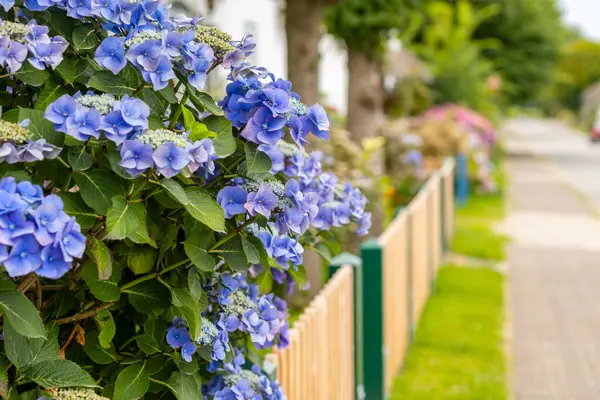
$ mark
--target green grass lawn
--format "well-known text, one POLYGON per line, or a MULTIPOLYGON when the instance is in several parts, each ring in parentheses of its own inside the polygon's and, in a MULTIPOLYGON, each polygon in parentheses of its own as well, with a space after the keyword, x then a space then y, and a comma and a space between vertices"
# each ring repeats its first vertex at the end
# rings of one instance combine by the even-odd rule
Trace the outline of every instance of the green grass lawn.
POLYGON ((504 278, 502 274, 489 269, 463 268, 450 265, 440 269, 436 285, 436 290, 428 302, 420 321, 414 342, 408 352, 403 370, 394 383, 390 399, 397 400, 498 400, 507 398, 502 330, 504 319, 503 292, 504 278))
POLYGON ((493 224, 501 220, 504 216, 504 198, 500 195, 472 195, 464 207, 457 209, 456 218, 456 229, 455 234, 450 244, 450 251, 454 253, 460 254, 472 257, 499 261, 504 260, 505 256, 504 247, 509 238, 495 233, 492 228, 493 224))

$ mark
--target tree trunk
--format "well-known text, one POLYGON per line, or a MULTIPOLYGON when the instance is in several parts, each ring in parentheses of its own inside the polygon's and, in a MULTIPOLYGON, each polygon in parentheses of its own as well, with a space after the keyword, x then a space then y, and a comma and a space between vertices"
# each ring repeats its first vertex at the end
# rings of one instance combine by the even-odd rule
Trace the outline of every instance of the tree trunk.
POLYGON ((293 83, 293 91, 301 96, 303 103, 310 105, 319 101, 319 43, 321 36, 321 22, 324 6, 320 0, 287 0, 285 17, 287 44, 287 59, 288 79, 293 83))
MULTIPOLYGON (((348 57, 349 79, 348 86, 348 105, 347 128, 354 142, 361 143, 364 138, 372 138, 380 135, 380 129, 385 119, 384 112, 383 66, 381 61, 363 52, 348 50, 348 57)), ((379 196, 370 201, 373 214, 373 224, 369 236, 376 236, 382 233, 384 213, 383 199, 379 196)), ((378 177, 384 173, 383 162, 383 154, 374 156, 373 170, 378 177)))

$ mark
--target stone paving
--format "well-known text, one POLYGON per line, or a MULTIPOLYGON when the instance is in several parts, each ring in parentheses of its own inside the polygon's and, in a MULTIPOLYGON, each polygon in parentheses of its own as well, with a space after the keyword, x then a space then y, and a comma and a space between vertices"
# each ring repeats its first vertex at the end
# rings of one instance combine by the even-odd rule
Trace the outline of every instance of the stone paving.
MULTIPOLYGON (((574 152, 573 147, 559 145, 561 140, 571 140, 562 132, 560 137, 553 136, 554 125, 538 126, 544 122, 512 126, 506 138, 507 158, 509 177, 509 211, 507 219, 497 227, 499 231, 513 238, 507 249, 508 258, 509 352, 511 389, 515 400, 600 400, 600 219, 594 216, 592 203, 576 189, 577 184, 569 180, 569 172, 564 173, 559 165, 548 159, 548 155, 560 156, 561 151, 574 152)), ((600 168, 596 186, 593 190, 600 189, 600 168)))

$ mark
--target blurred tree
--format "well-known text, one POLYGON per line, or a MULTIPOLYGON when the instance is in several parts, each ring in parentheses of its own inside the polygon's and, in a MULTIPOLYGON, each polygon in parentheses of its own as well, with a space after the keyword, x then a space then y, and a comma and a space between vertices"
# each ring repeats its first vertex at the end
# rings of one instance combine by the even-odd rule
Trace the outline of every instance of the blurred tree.
POLYGON ((497 41, 490 39, 473 40, 473 36, 476 29, 484 22, 496 14, 499 8, 496 4, 475 10, 468 0, 459 0, 454 6, 444 1, 432 2, 425 7, 425 15, 428 22, 422 30, 420 42, 411 46, 429 65, 435 78, 432 86, 436 103, 452 102, 465 104, 489 116, 493 115, 495 108, 491 98, 487 80, 493 74, 493 65, 481 56, 482 49, 493 48, 498 45, 497 41))
POLYGON ((287 51, 288 79, 293 82, 294 91, 298 93, 306 104, 313 104, 319 101, 319 44, 322 34, 322 20, 325 7, 336 4, 339 0, 287 0, 285 8, 285 22, 287 42, 287 51))

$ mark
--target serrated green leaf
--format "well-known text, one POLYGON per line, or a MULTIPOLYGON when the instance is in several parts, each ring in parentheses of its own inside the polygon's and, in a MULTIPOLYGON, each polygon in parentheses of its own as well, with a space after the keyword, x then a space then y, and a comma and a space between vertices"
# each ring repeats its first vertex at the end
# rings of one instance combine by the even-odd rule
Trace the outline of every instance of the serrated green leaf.
POLYGON ((76 72, 74 78, 73 78, 75 82, 83 84, 87 84, 87 83, 93 75, 101 69, 93 60, 89 59, 80 59, 76 65, 76 72))
POLYGON ((18 122, 21 122, 29 118, 30 122, 28 129, 32 140, 36 140, 42 138, 46 140, 47 142, 59 147, 63 145, 64 141, 64 134, 55 130, 52 123, 43 117, 43 112, 44 111, 24 108, 19 108, 19 117, 18 122))
POLYGON ((44 87, 37 97, 34 109, 44 111, 49 105, 61 96, 68 93, 66 89, 56 80, 58 80, 53 74, 51 78, 44 86, 44 87))
POLYGON ((62 200, 64 204, 64 211, 69 215, 75 217, 81 228, 86 229, 91 228, 96 223, 98 215, 84 203, 79 193, 74 193, 62 191, 57 194, 62 200))
POLYGON ((262 266, 268 267, 269 263, 269 257, 266 251, 262 242, 258 237, 250 235, 246 238, 254 245, 258 252, 260 263, 264 265, 262 266))
POLYGON ((192 86, 188 84, 187 87, 189 98, 193 105, 200 111, 205 110, 209 112, 214 115, 223 115, 224 113, 222 109, 218 106, 213 98, 207 93, 195 90, 192 86))
POLYGON ((177 98, 173 88, 170 86, 168 86, 163 89, 157 91, 158 94, 169 103, 171 104, 175 104, 179 102, 177 98))
POLYGON ((91 237, 90 240, 92 244, 88 251, 91 255, 91 257, 95 263, 97 267, 98 279, 103 280, 109 279, 112 273, 112 256, 110 251, 106 245, 96 237, 91 237))
POLYGON ((114 274, 107 280, 103 280, 99 279, 97 265, 91 260, 84 265, 84 280, 91 292, 98 300, 108 302, 117 301, 120 297, 120 288, 114 280, 114 274))
POLYGON ((91 24, 87 24, 74 28, 72 35, 72 40, 74 47, 76 51, 93 49, 100 43, 100 39, 98 37, 95 28, 91 24))
POLYGON ((150 355, 157 353, 161 351, 155 338, 148 334, 144 334, 136 336, 136 342, 138 346, 145 354, 150 355))
POLYGON ((42 321, 34 305, 19 291, 12 289, 5 288, 0 290, 0 310, 5 319, 9 321, 14 329, 21 335, 31 338, 45 338, 46 335, 42 321))
POLYGON ((186 290, 178 288, 171 288, 172 300, 173 305, 178 308, 179 311, 184 318, 188 326, 191 336, 194 340, 199 336, 201 327, 200 313, 200 309, 198 304, 186 290))
POLYGON ((216 264, 216 260, 208 253, 206 249, 202 248, 202 238, 197 236, 192 237, 187 239, 184 243, 184 249, 186 254, 190 259, 196 268, 201 271, 207 272, 213 270, 216 264))
POLYGON ((169 388, 177 400, 196 400, 202 397, 201 389, 201 379, 198 373, 191 375, 186 374, 180 371, 172 374, 168 381, 163 383, 167 387, 169 388))
POLYGON ((168 289, 157 281, 154 280, 150 281, 146 281, 122 291, 127 294, 131 305, 138 311, 142 313, 155 315, 160 313, 170 306, 170 293, 168 289))
POLYGON ((71 361, 59 359, 57 360, 47 360, 31 365, 21 372, 24 376, 34 381, 44 388, 82 387, 94 388, 98 387, 94 382, 90 375, 78 365, 71 361))
POLYGON ((149 386, 149 378, 144 369, 146 363, 141 363, 132 365, 124 369, 117 377, 115 384, 114 400, 136 400, 142 398, 147 391, 149 386))
POLYGON ((153 90, 149 88, 145 88, 140 92, 140 96, 145 103, 149 106, 153 114, 159 116, 164 114, 164 107, 162 102, 153 90))
POLYGON ((32 66, 29 62, 24 62, 20 70, 12 75, 28 85, 36 87, 41 86, 48 80, 49 74, 47 70, 39 70, 32 66))
POLYGON ((183 205, 189 204, 189 200, 184 190, 178 182, 172 179, 167 179, 165 178, 160 181, 160 184, 171 196, 173 198, 183 205))
POLYGON ((77 60, 73 58, 65 58, 56 68, 55 70, 62 78, 66 84, 73 84, 77 76, 77 60))
POLYGON ((127 262, 128 266, 132 272, 137 275, 147 273, 151 271, 154 267, 157 255, 157 250, 149 247, 141 246, 135 246, 132 248, 130 248, 127 258, 127 262))
POLYGON ((106 310, 102 310, 96 315, 95 320, 100 331, 98 337, 101 347, 106 348, 110 348, 112 344, 112 341, 116 333, 116 326, 114 320, 110 311, 106 310))
POLYGON ((105 170, 94 169, 87 171, 78 171, 72 175, 80 189, 80 193, 85 203, 101 215, 107 215, 109 207, 112 205, 112 198, 120 195, 125 196, 124 189, 119 177, 105 170))
POLYGON ((4 346, 7 357, 16 367, 20 369, 37 362, 59 358, 58 335, 58 326, 54 321, 46 330, 47 339, 41 338, 28 338, 18 333, 8 321, 4 326, 4 346))
POLYGON ((135 232, 147 235, 146 214, 146 210, 143 203, 139 201, 132 202, 128 202, 124 196, 119 195, 112 198, 112 205, 109 209, 107 214, 106 225, 108 233, 106 237, 110 240, 118 240, 132 237, 135 232))
POLYGON ((84 351, 93 362, 97 364, 104 365, 115 363, 119 361, 121 357, 118 356, 112 343, 110 345, 108 348, 103 348, 100 344, 97 332, 91 332, 86 335, 85 340, 84 351))
POLYGON ((188 187, 184 189, 190 203, 185 204, 185 208, 192 217, 201 222, 213 230, 219 232, 225 232, 225 219, 223 210, 218 203, 214 200, 210 194, 196 187, 188 187))
POLYGON ((258 264, 260 261, 260 257, 258 249, 256 248, 254 244, 250 242, 246 236, 241 235, 241 242, 243 250, 247 260, 251 264, 258 264))
POLYGON ((240 236, 235 236, 235 237, 224 243, 215 253, 222 257, 225 262, 233 269, 237 271, 246 271, 249 267, 247 260, 242 247, 240 236))
POLYGON ((67 156, 67 160, 73 169, 82 171, 88 169, 92 166, 93 160, 91 155, 86 152, 86 147, 71 147, 68 151, 67 156))
POLYGON ((272 167, 272 163, 270 158, 267 154, 263 152, 258 150, 255 144, 246 141, 245 147, 246 161, 246 165, 248 173, 254 174, 265 173, 269 171, 272 167))
POLYGON ((224 117, 220 117, 213 115, 203 120, 209 130, 216 133, 217 136, 212 140, 217 154, 222 158, 224 158, 232 154, 236 151, 237 145, 232 133, 232 127, 231 122, 224 117))
POLYGON ((308 281, 305 269, 302 265, 301 265, 296 268, 298 269, 290 268, 288 271, 291 276, 298 286, 298 287, 302 289, 306 287, 308 281))
POLYGON ((272 291, 273 279, 271 271, 271 269, 267 266, 263 272, 256 278, 256 283, 258 284, 260 292, 266 294, 271 292, 272 291))
POLYGON ((87 84, 90 87, 98 90, 104 92, 120 96, 127 94, 127 95, 131 95, 137 88, 133 82, 127 81, 122 73, 115 75, 110 71, 103 70, 95 73, 92 75, 87 84))

